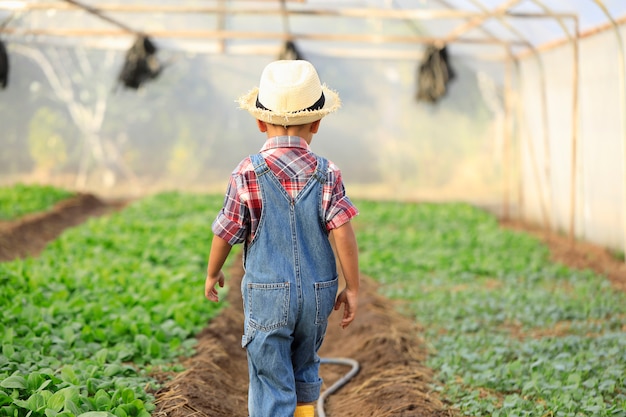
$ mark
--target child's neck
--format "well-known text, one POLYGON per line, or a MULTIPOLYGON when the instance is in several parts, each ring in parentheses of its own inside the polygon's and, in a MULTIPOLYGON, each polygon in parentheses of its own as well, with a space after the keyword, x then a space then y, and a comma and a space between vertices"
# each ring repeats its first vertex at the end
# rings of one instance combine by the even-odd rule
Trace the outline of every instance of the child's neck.
POLYGON ((267 138, 278 136, 296 136, 304 139, 306 143, 310 145, 313 135, 309 128, 308 130, 308 125, 297 126, 286 126, 288 127, 273 125, 268 125, 267 134, 267 138))

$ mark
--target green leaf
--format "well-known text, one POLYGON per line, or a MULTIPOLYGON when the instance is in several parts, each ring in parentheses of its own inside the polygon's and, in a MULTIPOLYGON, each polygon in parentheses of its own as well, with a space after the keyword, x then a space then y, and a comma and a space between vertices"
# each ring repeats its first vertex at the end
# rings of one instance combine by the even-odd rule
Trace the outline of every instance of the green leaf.
POLYGON ((27 377, 26 381, 27 389, 31 391, 35 391, 39 389, 42 384, 44 383, 45 379, 39 372, 31 372, 27 377))
POLYGON ((580 373, 573 373, 569 375, 568 374, 567 382, 568 384, 579 385, 581 381, 582 378, 580 373))
POLYGON ((44 413, 46 417, 56 417, 58 416, 58 412, 52 409, 48 408, 46 408, 44 413))
POLYGON ((122 407, 124 409, 129 416, 136 416, 138 412, 138 408, 132 403, 128 403, 130 404, 124 404, 119 407, 122 407))
POLYGON ((98 410, 109 410, 111 407, 111 399, 107 392, 103 390, 100 390, 95 394, 94 399, 95 397, 96 406, 98 410))
POLYGON ((25 400, 18 399, 14 399, 13 402, 13 404, 20 408, 28 410, 29 409, 29 405, 27 401, 25 400))
POLYGON ((108 349, 104 348, 98 351, 93 357, 94 360, 101 366, 105 364, 107 359, 108 353, 108 349))
POLYGON ((3 405, 11 404, 13 401, 13 399, 3 391, 0 391, 0 406, 5 406, 3 405))
POLYGON ((77 403, 71 400, 73 399, 66 398, 64 405, 64 411, 67 411, 77 416, 82 413, 82 411, 79 407, 77 403))
POLYGON ((76 417, 114 417, 114 414, 104 411, 89 411, 91 412, 86 412, 79 415, 76 417))
POLYGON ((104 375, 108 377, 111 377, 120 374, 124 373, 124 369, 121 365, 117 364, 109 364, 111 365, 107 365, 104 371, 104 375))
POLYGON ((78 385, 79 383, 77 376, 72 366, 70 365, 65 365, 61 370, 61 379, 66 382, 68 382, 74 385, 78 385))
POLYGON ((65 403, 65 394, 63 390, 55 392, 48 401, 47 406, 49 408, 56 412, 60 412, 62 409, 65 403))
POLYGON ((118 406, 115 410, 114 413, 117 417, 128 417, 128 415, 125 410, 122 406, 118 406))
POLYGON ((147 336, 143 334, 137 334, 135 337, 135 343, 141 352, 147 352, 149 348, 149 340, 147 336))
POLYGON ((162 353, 161 349, 161 345, 157 340, 153 339, 150 339, 149 353, 152 358, 161 358, 162 353))
POLYGON ((130 403, 135 400, 135 394, 133 390, 129 388, 125 388, 122 392, 122 400, 126 403, 130 403))
POLYGON ((26 389, 27 387, 26 379, 24 377, 17 375, 12 375, 14 376, 9 376, 9 377, 0 382, 0 387, 11 389, 26 389))
POLYGON ((6 343, 2 345, 2 353, 5 357, 10 358, 14 355, 15 351, 15 349, 13 345, 8 343, 6 343))
POLYGON ((43 391, 46 387, 52 383, 52 380, 44 380, 41 385, 37 388, 37 391, 43 391))
POLYGON ((38 413, 45 409, 46 405, 46 403, 45 399, 41 394, 37 393, 31 395, 28 400, 28 408, 32 411, 38 413))

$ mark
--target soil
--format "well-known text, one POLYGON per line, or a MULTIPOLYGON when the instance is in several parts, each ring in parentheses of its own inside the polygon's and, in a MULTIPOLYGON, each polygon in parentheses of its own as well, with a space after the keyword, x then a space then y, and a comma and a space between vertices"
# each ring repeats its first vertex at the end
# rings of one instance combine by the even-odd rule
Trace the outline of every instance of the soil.
POLYGON ((124 207, 124 202, 120 201, 105 202, 91 194, 80 193, 72 197, 60 202, 49 211, 27 215, 15 221, 0 221, 0 261, 5 261, 17 258, 23 258, 29 256, 35 256, 44 248, 47 243, 60 235, 66 228, 78 225, 93 216, 99 216, 124 207))
MULTIPOLYGON (((421 337, 422 329, 409 318, 400 313, 400 305, 379 295, 374 279, 363 277, 358 319, 344 331, 339 326, 339 313, 334 313, 331 318, 325 342, 320 353, 321 358, 352 358, 360 363, 360 371, 356 376, 325 401, 324 408, 327 416, 426 417, 459 415, 430 388, 434 385, 433 372, 424 365, 428 352, 421 337)), ((183 360, 185 371, 177 374, 156 374, 156 378, 162 382, 162 388, 156 393, 157 407, 152 415, 160 417, 206 416, 219 417, 247 416, 247 364, 244 350, 240 348, 243 321, 239 291, 228 291, 227 306, 219 317, 212 321, 198 336, 197 352, 194 356, 183 360)), ((91 194, 81 194, 59 204, 47 212, 29 216, 13 222, 0 222, 0 261, 37 255, 49 241, 55 239, 64 229, 79 224, 92 216, 104 215, 124 207, 124 202, 106 202, 91 194)), ((533 234, 547 244, 555 261, 577 268, 591 269, 606 275, 617 290, 626 290, 626 264, 616 259, 606 249, 584 242, 576 241, 517 222, 506 221, 501 226, 533 234)), ((323 364, 321 370, 325 390, 351 369, 347 366, 323 364)), ((229 286, 236 289, 243 273, 240 258, 228 273, 229 286)))

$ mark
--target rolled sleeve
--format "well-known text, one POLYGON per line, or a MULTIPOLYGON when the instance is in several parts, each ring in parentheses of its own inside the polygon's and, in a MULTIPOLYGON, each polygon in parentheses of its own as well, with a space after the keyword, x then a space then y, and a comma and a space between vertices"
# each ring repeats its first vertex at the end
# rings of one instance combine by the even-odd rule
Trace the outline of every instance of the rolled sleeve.
POLYGON ((244 242, 249 231, 249 215, 247 207, 241 198, 242 191, 240 177, 233 174, 228 186, 223 206, 212 225, 212 230, 215 235, 225 240, 231 245, 239 244, 244 242))
POLYGON ((340 171, 337 169, 334 173, 335 180, 332 184, 332 190, 330 193, 330 198, 327 209, 326 224, 327 230, 335 229, 348 222, 353 218, 358 215, 358 210, 346 194, 340 171))
POLYGON ((222 210, 220 212, 212 224, 212 230, 215 235, 225 240, 231 245, 233 245, 244 242, 246 234, 246 228, 226 216, 222 210))
POLYGON ((335 229, 350 221, 350 220, 358 215, 358 210, 346 195, 342 200, 338 202, 332 216, 331 220, 327 222, 327 230, 335 229))

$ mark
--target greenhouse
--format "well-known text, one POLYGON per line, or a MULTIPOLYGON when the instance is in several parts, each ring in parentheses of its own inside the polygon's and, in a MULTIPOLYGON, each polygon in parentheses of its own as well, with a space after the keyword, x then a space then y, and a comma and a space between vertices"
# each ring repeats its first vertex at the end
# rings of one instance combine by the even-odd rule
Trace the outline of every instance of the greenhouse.
POLYGON ((320 356, 325 389, 349 371, 332 358, 356 358, 361 370, 317 406, 317 417, 328 416, 626 416, 626 10, 625 0, 77 0, 0 0, 0 307, 0 417, 223 416, 248 416, 246 350, 240 349, 242 250, 237 244, 228 259, 223 301, 214 305, 203 298, 204 282, 215 217, 221 209, 231 174, 241 159, 262 149, 264 133, 236 100, 259 84, 261 71, 274 60, 307 60, 315 66, 321 82, 341 96, 341 109, 323 119, 310 149, 340 167, 347 194, 360 212, 352 221, 358 244, 362 287, 356 323, 343 332, 333 315, 320 356))

